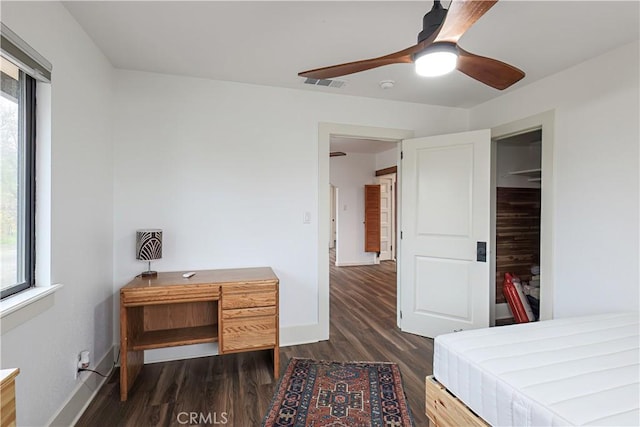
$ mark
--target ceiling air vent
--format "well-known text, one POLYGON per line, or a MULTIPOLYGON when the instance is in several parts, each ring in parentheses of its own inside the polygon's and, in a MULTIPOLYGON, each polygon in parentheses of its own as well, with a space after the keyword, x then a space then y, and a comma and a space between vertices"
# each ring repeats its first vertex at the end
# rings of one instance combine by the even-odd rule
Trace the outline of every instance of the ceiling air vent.
POLYGON ((314 85, 319 86, 323 86, 330 87, 339 88, 343 87, 346 83, 345 81, 340 80, 320 79, 306 78, 304 82, 306 84, 314 85))

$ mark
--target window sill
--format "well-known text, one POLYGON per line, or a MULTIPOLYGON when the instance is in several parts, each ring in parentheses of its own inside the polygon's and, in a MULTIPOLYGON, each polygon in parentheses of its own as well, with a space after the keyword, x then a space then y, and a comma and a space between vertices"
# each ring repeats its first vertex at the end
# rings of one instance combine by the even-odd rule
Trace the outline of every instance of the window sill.
POLYGON ((24 291, 0 301, 0 318, 2 321, 0 324, 2 334, 27 321, 35 317, 49 308, 53 305, 53 294, 64 286, 61 284, 56 284, 49 286, 41 286, 32 288, 24 291))

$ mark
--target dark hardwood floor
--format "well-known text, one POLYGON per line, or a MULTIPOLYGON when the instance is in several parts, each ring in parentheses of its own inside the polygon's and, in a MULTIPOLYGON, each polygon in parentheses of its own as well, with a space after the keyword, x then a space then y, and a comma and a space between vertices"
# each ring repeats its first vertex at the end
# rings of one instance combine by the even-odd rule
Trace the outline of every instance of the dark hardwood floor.
MULTIPOLYGON (((272 375, 272 360, 268 351, 183 360, 145 365, 130 393, 128 402, 119 402, 119 371, 115 371, 78 421, 77 426, 146 426, 225 425, 239 427, 259 426, 268 409, 277 382, 272 375)), ((428 426, 424 410, 425 377, 432 372, 433 340, 401 332, 396 326, 396 306, 395 263, 387 261, 378 266, 330 267, 331 306, 330 341, 281 348, 281 373, 291 357, 303 357, 326 360, 347 361, 390 361, 398 364, 402 373, 405 390, 417 426, 428 426)))

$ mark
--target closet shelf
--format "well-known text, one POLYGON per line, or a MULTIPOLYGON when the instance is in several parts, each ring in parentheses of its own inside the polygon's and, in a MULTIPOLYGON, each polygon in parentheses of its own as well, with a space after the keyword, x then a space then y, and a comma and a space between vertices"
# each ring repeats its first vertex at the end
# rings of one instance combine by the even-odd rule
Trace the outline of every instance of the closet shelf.
POLYGON ((530 177, 528 179, 529 182, 541 182, 541 168, 535 168, 537 169, 532 169, 513 171, 507 172, 511 175, 517 175, 530 177))
POLYGON ((509 174, 512 175, 522 175, 531 176, 533 177, 540 176, 541 172, 541 167, 536 169, 521 170, 515 171, 510 171, 509 174))

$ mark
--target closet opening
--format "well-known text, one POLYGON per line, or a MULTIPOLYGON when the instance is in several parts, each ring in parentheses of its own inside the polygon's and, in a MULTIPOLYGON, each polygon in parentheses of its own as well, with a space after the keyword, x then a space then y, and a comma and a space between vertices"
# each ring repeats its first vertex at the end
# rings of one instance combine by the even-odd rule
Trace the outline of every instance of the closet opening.
POLYGON ((540 315, 541 202, 542 180, 542 129, 538 128, 518 134, 494 140, 495 183, 495 325, 497 326, 525 321, 537 321, 540 315), (505 288, 505 275, 512 275, 515 287, 505 288))

